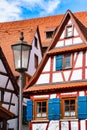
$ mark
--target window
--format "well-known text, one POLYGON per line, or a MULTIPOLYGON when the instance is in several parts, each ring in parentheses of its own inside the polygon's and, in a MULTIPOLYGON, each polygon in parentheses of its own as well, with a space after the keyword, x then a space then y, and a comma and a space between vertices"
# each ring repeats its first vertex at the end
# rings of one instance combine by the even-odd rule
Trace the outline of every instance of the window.
POLYGON ((37 42, 37 38, 35 36, 35 47, 37 48, 38 47, 37 42))
POLYGON ((45 119, 52 120, 68 119, 77 119, 75 118, 82 119, 87 119, 87 96, 81 96, 77 97, 73 96, 75 97, 61 97, 61 99, 59 98, 44 99, 40 99, 36 100, 36 98, 34 101, 30 100, 28 100, 27 105, 27 115, 25 114, 27 118, 27 120, 28 122, 32 120, 47 120, 45 119))
POLYGON ((34 118, 37 119, 42 119, 40 118, 44 119, 47 119, 47 112, 48 114, 47 109, 47 100, 35 100, 35 113, 34 118))
POLYGON ((67 27, 66 25, 65 33, 65 37, 69 37, 73 36, 73 26, 72 25, 68 25, 67 27))
POLYGON ((66 54, 65 56, 64 54, 63 64, 63 68, 70 68, 71 66, 71 54, 66 54))
POLYGON ((61 110, 62 118, 70 118, 68 117, 72 118, 75 118, 76 116, 77 107, 76 102, 76 98, 74 97, 70 97, 72 98, 65 98, 61 99, 62 103, 61 101, 61 110))
POLYGON ((67 69, 72 67, 72 59, 71 54, 66 54, 64 55, 60 55, 56 56, 56 70, 60 70, 67 69))
POLYGON ((46 38, 48 39, 52 38, 53 32, 54 31, 47 31, 46 34, 46 38))
POLYGON ((39 67, 38 66, 38 56, 35 54, 34 56, 35 68, 39 67))

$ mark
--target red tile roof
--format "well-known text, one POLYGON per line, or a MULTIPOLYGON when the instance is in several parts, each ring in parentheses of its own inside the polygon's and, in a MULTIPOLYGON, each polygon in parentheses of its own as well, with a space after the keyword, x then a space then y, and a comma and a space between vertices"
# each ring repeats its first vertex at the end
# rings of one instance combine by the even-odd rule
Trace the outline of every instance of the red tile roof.
MULTIPOLYGON (((41 41, 43 47, 48 46, 49 46, 49 45, 51 41, 52 40, 47 40, 45 35, 45 31, 51 29, 55 28, 59 26, 61 22, 63 17, 64 17, 64 14, 60 14, 62 15, 51 16, 40 18, 31 19, 27 20, 24 20, 12 22, 0 23, 0 46, 1 46, 6 57, 8 62, 9 63, 11 68, 15 75, 16 74, 17 74, 14 69, 13 58, 11 47, 11 45, 15 43, 19 40, 20 32, 21 31, 25 32, 24 33, 24 37, 26 42, 27 41, 30 45, 31 44, 37 27, 38 24, 40 33, 41 41)), ((86 27, 87 27, 87 12, 76 12, 78 13, 74 13, 74 14, 79 21, 83 23, 82 24, 86 27)))
POLYGON ((36 94, 36 95, 49 93, 62 92, 67 92, 67 90, 70 91, 80 90, 87 89, 87 81, 80 81, 76 82, 78 81, 74 81, 72 82, 58 83, 51 84, 39 85, 34 86, 27 88, 29 89, 24 90, 24 94, 27 95, 27 93, 30 95, 36 94))
POLYGON ((48 52, 47 51, 47 55, 54 55, 64 53, 70 52, 79 51, 85 49, 87 49, 87 45, 85 44, 77 44, 79 45, 66 46, 67 47, 55 48, 53 49, 48 52))

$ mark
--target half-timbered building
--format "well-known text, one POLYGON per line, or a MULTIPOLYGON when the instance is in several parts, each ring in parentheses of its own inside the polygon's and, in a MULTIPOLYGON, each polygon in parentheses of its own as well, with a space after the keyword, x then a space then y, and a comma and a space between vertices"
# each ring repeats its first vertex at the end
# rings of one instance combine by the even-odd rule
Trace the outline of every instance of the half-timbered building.
POLYGON ((16 124, 19 124, 17 123, 18 113, 18 89, 19 91, 18 85, 14 76, 5 57, 3 52, 0 46, 0 130, 9 130, 10 127, 12 129, 10 130, 14 130, 15 127, 16 130, 18 129, 16 124), (10 123, 13 122, 12 124, 10 123))
POLYGON ((84 20, 82 20, 86 23, 80 21, 72 12, 68 10, 61 21, 61 22, 56 31, 50 45, 49 46, 41 61, 41 62, 36 71, 34 75, 30 80, 28 84, 24 89, 24 94, 26 98, 30 97, 30 100, 28 100, 27 105, 27 119, 29 123, 30 127, 30 130, 53 130, 51 129, 58 130, 87 130, 87 15, 84 20))

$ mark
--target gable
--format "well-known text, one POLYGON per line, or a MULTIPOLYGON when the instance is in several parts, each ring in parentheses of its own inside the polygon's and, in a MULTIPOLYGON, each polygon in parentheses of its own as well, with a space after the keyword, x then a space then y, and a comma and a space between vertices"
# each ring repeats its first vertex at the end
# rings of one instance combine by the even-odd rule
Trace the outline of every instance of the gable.
POLYGON ((81 33, 76 26, 76 25, 72 20, 71 18, 70 18, 65 26, 59 39, 55 46, 55 48, 68 46, 73 45, 81 44, 84 43, 84 38, 83 40, 80 34, 81 33), (67 35, 72 35, 70 36, 65 36, 67 35))
POLYGON ((42 45, 41 45, 41 39, 40 38, 39 30, 37 26, 37 29, 34 35, 34 37, 32 42, 32 49, 31 48, 30 59, 29 59, 29 67, 28 67, 28 72, 30 75, 33 75, 35 72, 42 58, 42 45), (37 58, 35 59, 35 58, 37 58), (32 60, 33 59, 33 60, 32 60), (36 60, 37 59, 37 60, 36 60), (37 63, 36 63, 37 62, 37 63))
MULTIPOLYGON (((29 84, 24 88, 27 90, 23 90, 26 92, 27 91, 28 93, 29 89, 28 88, 28 92, 27 89, 26 88, 30 87, 31 85, 33 89, 33 86, 36 84, 50 84, 54 82, 57 83, 57 81, 60 82, 62 81, 63 83, 65 80, 65 74, 66 76, 68 72, 64 73, 62 71, 58 72, 58 70, 56 73, 56 70, 53 70, 54 58, 57 54, 62 54, 66 52, 66 53, 70 52, 74 52, 86 49, 87 48, 86 45, 86 37, 84 37, 84 33, 79 26, 76 19, 72 13, 68 10, 65 15, 62 21, 61 22, 61 23, 57 30, 55 35, 54 36, 52 41, 46 52, 46 53, 43 58, 41 63, 38 68, 35 74, 31 80, 30 80, 29 84), (66 26, 71 26, 72 24, 72 30, 74 30, 73 34, 72 36, 69 32, 69 37, 65 37, 65 32, 64 32, 66 28, 66 26), (56 78, 56 80, 53 81, 52 77, 53 75, 55 80, 56 78), (61 42, 60 44, 57 42, 61 42), (48 70, 46 69, 49 68, 48 70), (51 62, 48 62, 49 61, 51 62)), ((70 82, 71 77, 67 76, 67 80, 69 80, 70 82)), ((69 71, 69 75, 71 73, 73 73, 69 71)), ((68 30, 71 31, 71 29, 68 30)))

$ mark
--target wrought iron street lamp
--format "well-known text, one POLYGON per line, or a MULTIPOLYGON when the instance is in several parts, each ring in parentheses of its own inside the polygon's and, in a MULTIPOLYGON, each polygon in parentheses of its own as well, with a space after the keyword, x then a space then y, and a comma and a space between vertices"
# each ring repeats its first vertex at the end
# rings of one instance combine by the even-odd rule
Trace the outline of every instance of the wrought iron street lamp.
POLYGON ((22 130, 22 97, 23 99, 22 94, 22 90, 24 86, 23 80, 24 82, 23 76, 25 71, 27 71, 29 62, 31 47, 32 46, 26 43, 28 42, 24 41, 23 31, 22 33, 21 31, 20 40, 20 41, 13 45, 12 46, 13 55, 14 59, 15 70, 19 72, 20 74, 20 80, 19 95, 19 130, 22 130))

